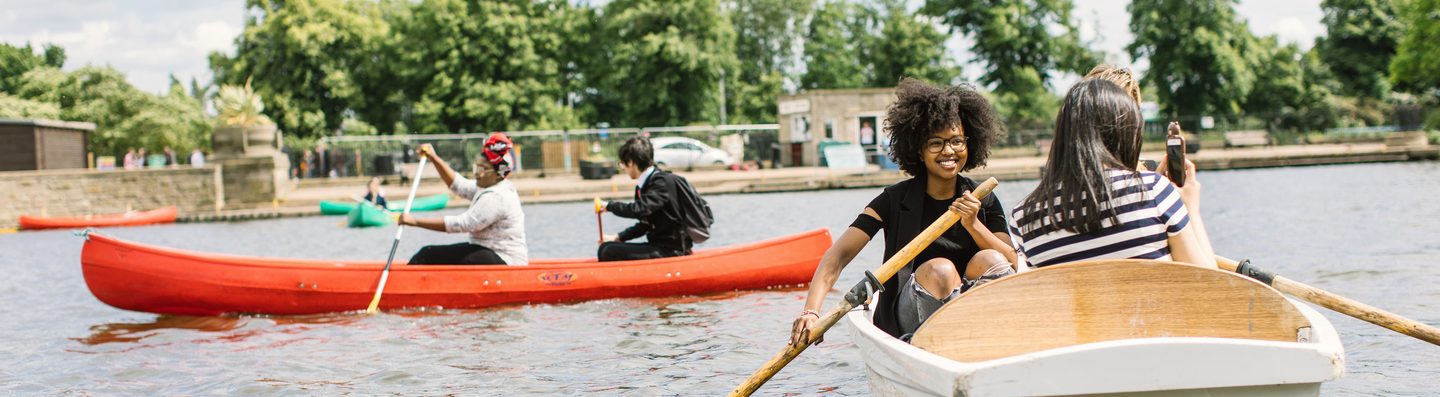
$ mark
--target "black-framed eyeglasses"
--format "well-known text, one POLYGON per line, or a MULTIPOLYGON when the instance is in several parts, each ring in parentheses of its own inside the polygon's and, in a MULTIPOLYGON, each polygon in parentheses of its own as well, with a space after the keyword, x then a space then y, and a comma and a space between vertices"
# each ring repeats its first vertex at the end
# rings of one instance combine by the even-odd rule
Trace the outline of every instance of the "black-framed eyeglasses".
POLYGON ((930 153, 940 153, 947 144, 952 150, 958 153, 966 151, 966 146, 967 140, 962 137, 956 137, 948 140, 936 139, 927 140, 925 147, 926 151, 930 153))
POLYGON ((484 175, 490 172, 496 172, 492 168, 488 167, 481 163, 476 162, 473 166, 473 170, 476 175, 484 175))

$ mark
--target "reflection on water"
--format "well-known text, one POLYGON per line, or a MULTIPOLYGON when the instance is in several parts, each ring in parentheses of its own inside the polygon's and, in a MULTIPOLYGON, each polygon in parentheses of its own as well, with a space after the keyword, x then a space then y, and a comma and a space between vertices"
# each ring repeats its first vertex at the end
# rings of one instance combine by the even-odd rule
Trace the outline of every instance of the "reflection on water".
POLYGON ((87 337, 71 339, 86 345, 99 345, 109 343, 127 343, 138 342, 161 331, 168 330, 185 330, 211 333, 232 331, 243 325, 245 319, 234 317, 211 317, 165 316, 161 315, 151 321, 135 323, 124 322, 99 324, 91 327, 92 333, 87 337))
MULTIPOLYGON (((52 395, 75 394, 166 395, 229 394, 270 396, 359 394, 484 395, 714 395, 728 391, 786 345, 790 324, 804 302, 803 288, 718 293, 705 296, 607 300, 555 305, 524 305, 466 310, 419 308, 368 315, 356 312, 308 316, 161 316, 117 310, 96 301, 86 288, 77 262, 82 241, 66 231, 0 234, 0 262, 8 276, 0 279, 1 325, 0 395, 52 395)), ((1431 324, 1440 324, 1440 221, 1440 163, 1411 163, 1202 173, 1206 221, 1218 252, 1232 258, 1246 258, 1290 278, 1431 324)), ((349 229, 337 226, 332 216, 229 223, 168 225, 104 230, 121 238, 185 249, 232 254, 339 259, 378 259, 388 255, 393 228, 349 229)), ((1440 348, 1328 311, 1348 351, 1346 377, 1325 385, 1322 395, 1428 395, 1437 391, 1433 380, 1440 371, 1440 348)), ((710 246, 721 246, 828 226, 837 236, 879 189, 709 197, 717 218, 710 246)), ((770 381, 762 393, 790 395, 869 395, 862 360, 844 328, 838 326, 770 381)), ((587 203, 525 206, 532 258, 593 256, 595 231, 587 203)), ((880 263, 881 244, 873 242, 840 277, 839 289, 847 289, 880 263)), ((407 232, 398 256, 409 255, 425 244, 450 244, 463 238, 419 230, 407 232)), ((1034 182, 1005 182, 995 192, 1008 208, 1032 188, 1034 182)), ((606 225, 614 231, 630 223, 607 214, 606 225)), ((831 308, 844 292, 838 289, 829 295, 831 308)))

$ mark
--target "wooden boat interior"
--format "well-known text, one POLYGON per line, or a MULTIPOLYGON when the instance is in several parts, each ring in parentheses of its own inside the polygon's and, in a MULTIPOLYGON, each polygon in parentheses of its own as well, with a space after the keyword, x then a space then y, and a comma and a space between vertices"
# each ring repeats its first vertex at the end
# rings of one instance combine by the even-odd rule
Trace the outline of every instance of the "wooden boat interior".
POLYGON ((1208 337, 1297 342, 1307 342, 1311 322, 1289 301, 1275 289, 1235 273, 1174 262, 1147 260, 1099 260, 1056 265, 1007 277, 974 288, 943 306, 918 329, 911 341, 913 345, 949 359, 964 362, 984 361, 1075 345, 1116 340, 1161 337, 1208 337))

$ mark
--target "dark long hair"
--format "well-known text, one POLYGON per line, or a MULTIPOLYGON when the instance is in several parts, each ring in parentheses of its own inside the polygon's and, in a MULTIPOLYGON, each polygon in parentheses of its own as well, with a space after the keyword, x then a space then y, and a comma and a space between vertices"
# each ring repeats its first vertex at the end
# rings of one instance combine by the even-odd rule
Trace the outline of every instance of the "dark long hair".
POLYGON ((1016 220, 1025 233, 1034 227, 1062 229, 1081 234, 1098 231, 1106 219, 1118 224, 1118 218, 1111 205, 1103 205, 1114 200, 1110 178, 1104 173, 1108 170, 1128 170, 1130 179, 1138 183, 1140 176, 1136 170, 1141 144, 1140 134, 1143 121, 1137 104, 1124 89, 1109 81, 1089 78, 1072 86, 1057 117, 1054 138, 1046 165, 1046 171, 1035 189, 1020 205, 1027 219, 1016 220))
POLYGON ((1004 124, 1000 122, 993 107, 983 96, 968 85, 942 87, 905 77, 896 90, 896 100, 888 107, 884 124, 890 136, 891 151, 888 156, 911 176, 926 176, 926 168, 920 153, 932 135, 961 125, 966 140, 967 160, 960 170, 965 171, 985 165, 990 152, 989 145, 1006 132, 1004 124))

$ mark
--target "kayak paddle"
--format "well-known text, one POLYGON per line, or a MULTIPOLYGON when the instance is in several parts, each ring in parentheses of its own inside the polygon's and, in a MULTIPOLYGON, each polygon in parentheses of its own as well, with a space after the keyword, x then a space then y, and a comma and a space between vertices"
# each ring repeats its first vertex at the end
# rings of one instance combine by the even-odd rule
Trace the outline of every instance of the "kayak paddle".
POLYGON ((604 243, 603 223, 602 216, 604 209, 600 200, 597 196, 594 200, 594 208, 597 218, 597 225, 599 237, 598 238, 599 243, 604 243))
MULTIPOLYGON (((403 224, 397 226, 397 232, 384 268, 375 294, 366 311, 367 313, 372 314, 376 312, 387 281, 389 271, 405 228, 403 224)), ((421 156, 415 175, 413 179, 407 202, 402 213, 402 216, 409 213, 417 191, 428 157, 421 156)))

